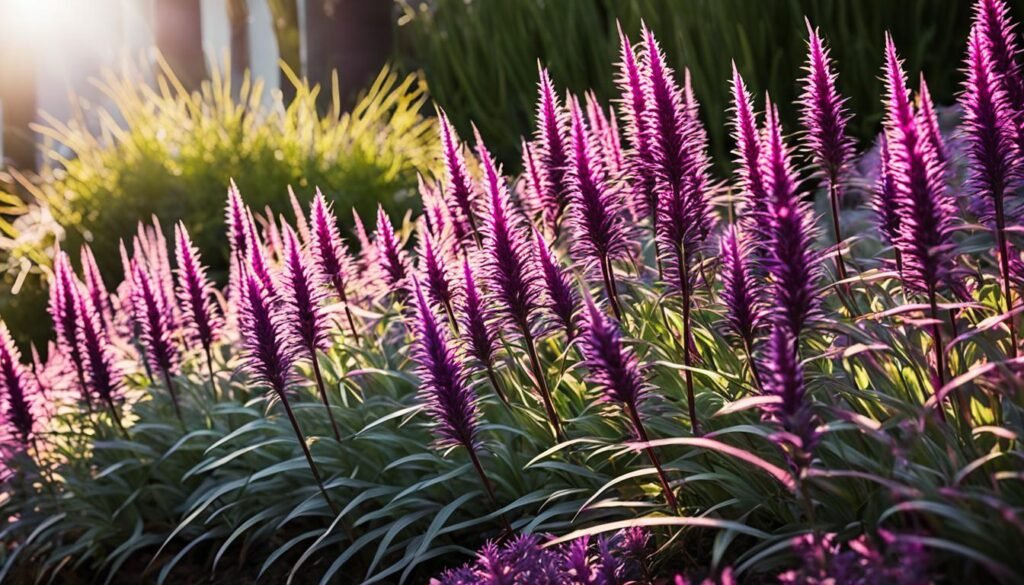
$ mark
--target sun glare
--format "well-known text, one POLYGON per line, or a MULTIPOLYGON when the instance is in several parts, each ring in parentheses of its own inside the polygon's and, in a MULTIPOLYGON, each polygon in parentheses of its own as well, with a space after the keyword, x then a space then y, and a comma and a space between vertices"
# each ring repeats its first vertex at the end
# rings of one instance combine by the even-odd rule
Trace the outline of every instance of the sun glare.
POLYGON ((60 17, 61 5, 70 5, 73 0, 0 0, 0 17, 8 21, 4 28, 10 33, 19 36, 26 40, 35 40, 45 35, 52 26, 60 17))

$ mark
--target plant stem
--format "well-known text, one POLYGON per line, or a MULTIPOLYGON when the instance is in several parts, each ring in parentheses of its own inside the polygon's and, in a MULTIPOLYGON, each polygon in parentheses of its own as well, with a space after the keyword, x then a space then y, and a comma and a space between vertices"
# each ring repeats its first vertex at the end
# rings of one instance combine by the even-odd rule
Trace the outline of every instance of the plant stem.
POLYGON ((615 283, 610 262, 607 258, 602 258, 600 262, 603 282, 614 316, 621 322, 622 318, 622 314, 617 297, 615 283))
POLYGON ((211 348, 205 345, 204 350, 205 356, 212 396, 216 399, 217 397, 217 393, 211 348))
POLYGON ((757 386, 758 390, 763 390, 763 384, 760 373, 754 358, 751 340, 745 337, 744 337, 743 342, 748 364, 755 382, 757 386))
POLYGON ((171 398, 175 413, 183 428, 185 428, 185 423, 180 408, 175 386, 167 369, 163 368, 161 369, 165 384, 171 398))
POLYGON ((510 406, 510 402, 501 387, 494 372, 492 364, 488 363, 486 366, 487 377, 495 392, 501 400, 506 406, 510 406))
MULTIPOLYGON (((1003 288, 1004 306, 1008 315, 1012 310, 1012 291, 1010 281, 1009 256, 1008 244, 1005 232, 1005 219, 1002 201, 1002 189, 998 189, 995 208, 996 214, 996 235, 1003 288)), ((1015 358, 1018 354, 1018 344, 1017 335, 1014 324, 1015 319, 1010 317, 1008 323, 1011 345, 1009 357, 1015 358)))
POLYGON ((700 436, 701 433, 696 411, 691 365, 690 344, 691 306, 689 268, 683 246, 679 245, 676 250, 680 276, 680 286, 683 298, 683 327, 682 334, 684 377, 686 385, 688 409, 691 422, 691 430, 694 436, 700 436))
POLYGON ((129 438, 128 434, 121 421, 120 417, 117 412, 115 405, 111 396, 108 395, 103 397, 113 421, 119 432, 125 439, 129 438))
MULTIPOLYGON (((496 510, 501 509, 492 485, 485 472, 474 447, 471 445, 465 445, 470 456, 473 465, 485 489, 492 504, 496 510)), ((501 514, 500 517, 506 531, 512 532, 511 526, 504 514, 501 514)))
POLYGON ((309 349, 313 367, 315 378, 320 396, 329 418, 336 440, 340 443, 341 441, 340 431, 339 430, 329 403, 317 353, 315 347, 310 347, 309 349))
POLYGON ((282 404, 285 410, 307 462, 321 493, 335 516, 339 515, 339 511, 329 496, 325 488, 320 475, 313 460, 312 456, 296 419, 288 401, 283 392, 279 392, 282 404))
MULTIPOLYGON (((665 496, 668 505, 675 511, 679 511, 678 503, 670 486, 667 476, 662 467, 659 459, 653 447, 645 446, 645 451, 655 468, 665 496)), ((631 404, 626 405, 632 423, 639 439, 644 443, 649 443, 649 439, 635 406, 631 404)))
POLYGON ((830 202, 833 227, 837 245, 836 252, 836 261, 837 273, 841 281, 847 279, 847 273, 840 247, 842 240, 839 217, 839 192, 838 179, 831 172, 828 181, 829 196, 830 202))
POLYGON ((538 388, 548 418, 553 427, 556 439, 560 441, 564 441, 565 437, 562 431, 560 420, 554 408, 551 397, 536 349, 533 337, 529 330, 528 326, 522 327, 524 340, 538 388))
POLYGON ((333 282, 334 286, 344 307, 347 319, 353 338, 357 345, 362 344, 354 322, 354 318, 351 312, 345 289, 345 285, 340 275, 334 275, 333 282))
MULTIPOLYGON (((936 367, 933 376, 933 395, 937 394, 941 389, 944 384, 945 369, 940 324, 938 317, 938 312, 936 296, 934 287, 929 287, 928 294, 930 309, 930 316, 932 321, 931 330, 933 341, 936 367)), ((946 419, 943 407, 941 403, 937 403, 937 409, 941 420, 945 423, 946 419)))

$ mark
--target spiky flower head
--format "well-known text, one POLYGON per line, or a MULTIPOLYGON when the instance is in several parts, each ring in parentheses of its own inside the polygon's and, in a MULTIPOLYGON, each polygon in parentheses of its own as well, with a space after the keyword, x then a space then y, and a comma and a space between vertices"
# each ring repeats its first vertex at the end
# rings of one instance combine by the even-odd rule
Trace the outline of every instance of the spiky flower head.
POLYGON ((545 199, 550 193, 547 176, 541 167, 537 153, 537 146, 523 139, 521 145, 523 156, 523 187, 521 191, 521 199, 524 208, 531 218, 538 218, 545 231, 554 234, 554 219, 550 216, 551 210, 557 208, 545 199))
POLYGON ((155 370, 170 372, 175 368, 178 362, 178 353, 172 339, 171 322, 168 308, 164 303, 157 284, 150 272, 139 263, 134 263, 132 278, 136 307, 134 312, 140 319, 138 326, 147 359, 151 367, 155 370))
POLYGON ((461 304, 459 314, 467 353, 486 367, 490 367, 497 351, 497 333, 492 325, 492 315, 485 302, 477 283, 475 272, 468 258, 464 258, 462 265, 462 285, 461 304))
POLYGON ((626 170, 631 179, 632 195, 630 199, 630 205, 636 218, 653 216, 656 206, 655 180, 649 134, 647 130, 647 104, 644 85, 644 74, 637 60, 636 54, 629 39, 622 30, 621 24, 617 23, 620 42, 620 56, 618 76, 616 80, 620 94, 620 114, 624 124, 626 137, 631 149, 626 158, 626 170))
POLYGON ((1024 108, 1024 77, 1021 70, 1020 55, 1016 25, 1010 18, 1008 4, 1003 0, 980 0, 974 3, 974 25, 990 51, 992 64, 995 75, 1002 87, 1010 106, 1019 118, 1024 108))
POLYGON ((766 395, 776 397, 778 402, 763 405, 762 409, 768 419, 779 424, 783 432, 776 437, 779 443, 787 448, 788 455, 797 467, 805 468, 818 439, 814 416, 807 398, 803 369, 798 357, 798 339, 783 322, 772 325, 762 366, 763 388, 766 395))
POLYGON ((78 330, 78 341, 82 355, 86 382, 90 393, 101 398, 107 404, 113 404, 118 397, 122 382, 119 369, 116 364, 116 359, 107 329, 103 325, 99 312, 87 294, 77 294, 75 300, 80 318, 78 330))
POLYGON ((546 307, 555 317, 559 324, 566 333, 568 339, 572 340, 576 336, 575 318, 578 302, 577 294, 574 288, 559 261, 539 230, 534 229, 534 236, 535 250, 544 291, 544 303, 546 307))
POLYGON ((636 413, 647 392, 638 359, 632 349, 623 343, 622 334, 619 324, 601 310, 589 296, 585 296, 585 313, 584 326, 581 336, 583 353, 591 379, 603 394, 605 400, 616 403, 628 409, 629 413, 636 413))
POLYGON ((909 101, 902 67, 891 38, 886 36, 886 80, 888 91, 888 112, 886 122, 900 213, 900 231, 897 235, 896 246, 900 251, 904 266, 904 283, 913 290, 924 293, 932 293, 949 282, 953 267, 953 248, 952 233, 954 229, 955 205, 944 181, 944 169, 937 157, 936 149, 923 133, 909 101))
POLYGON ((481 160, 484 171, 484 182, 489 202, 489 207, 485 229, 483 272, 489 293, 493 296, 498 318, 514 326, 518 330, 512 334, 525 334, 531 331, 531 320, 539 301, 539 277, 530 245, 524 231, 524 223, 510 199, 507 185, 491 155, 481 143, 480 148, 481 160))
POLYGON ((749 237, 738 225, 730 225, 721 238, 719 259, 721 263, 720 277, 722 281, 721 299, 726 308, 726 318, 730 332, 745 345, 746 349, 752 349, 761 330, 767 321, 767 307, 764 301, 762 286, 757 277, 757 263, 749 237))
POLYGON ((421 236, 419 240, 419 248, 420 272, 424 280, 430 301, 435 304, 446 306, 450 306, 454 296, 454 291, 447 265, 449 259, 445 249, 430 230, 422 230, 421 236))
POLYGON ((777 110, 769 101, 766 117, 765 147, 762 158, 762 170, 769 195, 768 226, 768 255, 764 261, 766 269, 772 277, 772 304, 775 310, 774 321, 784 325, 794 338, 799 338, 805 326, 817 316, 820 295, 816 286, 820 273, 820 254, 812 248, 816 234, 809 203, 803 200, 798 191, 798 182, 792 167, 790 150, 784 142, 777 110))
POLYGON ((578 102, 574 97, 570 99, 571 133, 571 156, 568 175, 568 216, 573 235, 574 248, 582 261, 590 269, 602 266, 625 255, 627 247, 622 215, 623 202, 619 190, 610 179, 599 152, 600 146, 593 141, 578 102))
POLYGON ((223 324, 216 304, 212 298, 214 287, 207 275, 207 268, 203 265, 199 251, 193 244, 184 223, 180 222, 175 227, 175 250, 178 280, 177 294, 180 305, 183 310, 185 328, 195 340, 199 342, 205 351, 209 351, 223 324))
POLYGON ((255 221, 251 210, 247 210, 249 224, 247 250, 244 267, 246 271, 250 271, 260 279, 266 289, 272 293, 276 291, 276 285, 274 271, 271 265, 263 239, 255 227, 255 221))
POLYGON ((416 335, 414 356, 419 368, 418 372, 421 382, 420 393, 436 425, 437 438, 436 443, 437 448, 444 449, 455 446, 462 446, 469 450, 476 449, 479 417, 476 398, 468 384, 465 374, 453 348, 446 329, 439 321, 430 302, 426 299, 418 280, 414 276, 413 287, 417 312, 415 326, 416 335))
POLYGON ((977 25, 970 32, 966 65, 967 77, 960 100, 964 112, 963 129, 966 136, 970 187, 974 198, 986 203, 974 207, 984 210, 983 219, 990 222, 996 219, 991 215, 997 206, 1002 210, 1004 197, 1013 191, 1020 177, 1020 155, 1015 140, 1017 130, 1006 95, 996 73, 991 52, 977 25))
POLYGON ((285 313, 276 308, 275 293, 267 289, 262 280, 252 271, 250 265, 241 276, 239 305, 240 328, 243 345, 243 367, 260 383, 264 384, 274 391, 278 397, 284 398, 293 374, 292 370, 298 350, 292 337, 288 335, 285 313))
MULTIPOLYGON (((48 309, 53 321, 59 349, 71 362, 80 378, 84 375, 83 359, 77 339, 77 330, 80 320, 76 301, 81 285, 71 266, 69 258, 65 252, 59 251, 55 260, 53 280, 51 283, 48 309)), ((82 392, 86 392, 86 388, 82 388, 82 392)))
POLYGON ((94 254, 88 245, 82 245, 80 252, 80 258, 85 288, 92 303, 98 310, 102 324, 106 327, 110 326, 112 318, 112 311, 109 292, 98 267, 94 254))
POLYGON ((883 242, 890 244, 894 243, 900 230, 900 222, 899 201, 897 197, 896 180, 893 169, 892 155, 887 136, 883 131, 879 138, 880 161, 879 166, 879 175, 875 183, 872 201, 872 206, 875 213, 878 229, 883 242))
POLYGON ((289 226, 285 226, 283 237, 284 243, 284 261, 279 286, 281 301, 281 309, 288 333, 293 337, 293 342, 310 351, 327 350, 330 345, 330 318, 323 304, 326 296, 324 275, 320 272, 318 264, 310 261, 293 229, 289 226))
POLYGON ((733 101, 733 137, 736 143, 735 154, 735 163, 740 180, 745 206, 743 217, 746 224, 756 230, 764 223, 758 219, 766 217, 768 206, 768 196, 765 188, 760 164, 761 154, 761 141, 757 128, 757 121, 752 99, 736 66, 733 61, 732 87, 733 101))
POLYGON ((225 220, 228 231, 230 249, 233 254, 241 258, 246 257, 249 238, 249 231, 250 227, 247 210, 236 184, 232 178, 229 187, 227 204, 225 210, 225 220))
POLYGON ((916 117, 919 129, 923 137, 928 143, 934 154, 935 158, 943 173, 948 171, 948 156, 946 147, 939 124, 938 114, 925 78, 922 72, 919 83, 918 100, 919 104, 916 117))
POLYGON ((539 78, 538 86, 537 125, 535 137, 540 166, 546 178, 547 193, 543 199, 546 203, 545 224, 557 227, 568 203, 568 191, 569 187, 565 174, 569 163, 568 128, 567 115, 556 93, 548 70, 538 64, 539 78))
POLYGON ((456 225, 455 232, 460 238, 475 237, 477 230, 476 224, 477 210, 477 194, 466 164, 463 147, 445 112, 439 109, 438 114, 442 145, 445 176, 444 197, 456 225))
POLYGON ((0 424, 4 436, 1 447, 7 447, 17 442, 22 448, 26 448, 36 433, 43 411, 42 395, 34 377, 29 373, 21 362, 21 355, 5 323, 0 320, 0 424))
POLYGON ((390 219, 382 206, 378 204, 377 217, 376 245, 378 255, 388 287, 400 289, 406 286, 409 273, 409 260, 400 240, 395 231, 390 219))
POLYGON ((807 59, 803 93, 800 99, 805 146, 810 153, 815 164, 821 171, 823 176, 833 184, 837 183, 846 170, 852 155, 853 145, 846 133, 849 118, 844 99, 836 89, 836 77, 829 50, 816 28, 812 27, 809 20, 805 20, 809 36, 808 45, 809 50, 807 59))
POLYGON ((334 213, 321 192, 317 189, 310 211, 310 248, 314 262, 333 287, 336 293, 343 301, 347 301, 351 277, 352 261, 346 245, 341 238, 334 213))

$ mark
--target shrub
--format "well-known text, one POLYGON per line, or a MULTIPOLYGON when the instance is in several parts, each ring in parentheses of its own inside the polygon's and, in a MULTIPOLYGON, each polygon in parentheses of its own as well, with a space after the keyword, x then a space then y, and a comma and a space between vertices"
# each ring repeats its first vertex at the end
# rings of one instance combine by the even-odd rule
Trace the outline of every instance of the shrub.
POLYGON ((24 363, 4 330, 0 332, 4 492, 0 580, 182 580, 197 573, 280 582, 487 582, 663 582, 901 583, 1021 581, 1022 373, 1016 314, 1020 279, 1016 233, 998 218, 1016 212, 1022 98, 1018 49, 1006 40, 1013 29, 998 0, 981 0, 968 46, 960 148, 947 148, 924 83, 911 95, 897 46, 886 38, 884 136, 871 177, 860 176, 846 131, 851 115, 834 85, 836 69, 817 30, 809 26, 809 68, 803 77, 798 151, 770 100, 761 116, 740 74, 733 77, 737 175, 720 189, 713 178, 698 101, 672 70, 649 29, 635 46, 623 35, 620 62, 622 135, 596 100, 562 99, 544 71, 537 139, 526 143, 527 175, 512 185, 478 135, 478 173, 469 173, 462 142, 442 123, 444 179, 422 183, 423 216, 396 226, 381 207, 373 240, 356 224, 357 255, 342 241, 332 207, 319 196, 308 213, 257 223, 239 191, 231 187, 227 201, 228 286, 213 288, 183 224, 176 225, 174 258, 158 225, 140 225, 124 260, 130 277, 108 292, 90 266, 78 277, 63 253, 57 259, 49 303, 56 339, 46 362, 24 363), (873 203, 859 217, 831 202, 860 189, 873 203))

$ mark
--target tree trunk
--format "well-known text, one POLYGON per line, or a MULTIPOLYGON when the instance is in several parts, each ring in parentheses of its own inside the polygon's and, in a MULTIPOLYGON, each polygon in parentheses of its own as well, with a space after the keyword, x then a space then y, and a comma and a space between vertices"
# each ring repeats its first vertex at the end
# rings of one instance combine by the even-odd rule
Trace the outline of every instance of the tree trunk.
POLYGON ((206 76, 206 70, 202 42, 200 0, 156 0, 154 7, 155 39, 157 47, 175 74, 186 89, 190 91, 199 89, 201 82, 206 76))
MULTIPOLYGON (((297 75, 302 76, 297 0, 267 0, 271 12, 274 29, 281 61, 297 75)), ((295 95, 295 88, 288 78, 282 74, 280 80, 280 88, 285 106, 291 102, 295 95)), ((314 2, 323 0, 309 0, 314 2)))
POLYGON ((306 0, 307 77, 311 83, 319 84, 323 89, 320 95, 323 104, 330 103, 331 72, 337 69, 342 109, 347 110, 353 106, 358 95, 374 79, 387 60, 391 47, 391 19, 393 2, 389 0, 306 0))

